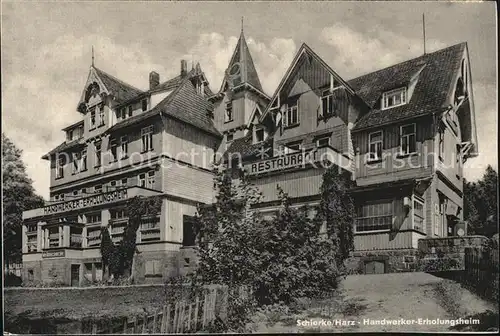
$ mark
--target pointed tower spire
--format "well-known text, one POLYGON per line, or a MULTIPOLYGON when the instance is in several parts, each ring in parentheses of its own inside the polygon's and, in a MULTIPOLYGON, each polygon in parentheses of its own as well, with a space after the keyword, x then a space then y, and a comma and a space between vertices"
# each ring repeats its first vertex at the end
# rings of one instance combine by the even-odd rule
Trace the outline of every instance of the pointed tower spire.
POLYGON ((247 83, 251 85, 262 92, 262 87, 251 55, 244 35, 243 16, 241 19, 241 32, 235 49, 228 65, 225 79, 221 88, 224 91, 226 83, 230 86, 235 87, 244 83, 247 83))
POLYGON ((94 66, 94 47, 92 44, 92 63, 91 64, 93 68, 94 66))

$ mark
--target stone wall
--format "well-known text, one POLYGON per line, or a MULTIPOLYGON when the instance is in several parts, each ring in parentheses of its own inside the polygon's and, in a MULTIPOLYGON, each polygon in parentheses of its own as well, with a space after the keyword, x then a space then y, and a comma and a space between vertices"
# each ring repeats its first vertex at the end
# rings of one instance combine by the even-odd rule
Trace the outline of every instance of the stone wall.
POLYGON ((345 261, 348 274, 365 274, 367 271, 367 264, 373 261, 383 263, 383 269, 379 269, 378 271, 386 273, 407 272, 415 271, 417 264, 417 249, 405 249, 403 250, 388 250, 366 251, 360 251, 352 252, 351 256, 345 261))
POLYGON ((420 239, 418 243, 419 270, 426 271, 437 271, 460 270, 465 270, 465 249, 469 247, 478 247, 488 240, 483 236, 465 236, 463 237, 448 237, 436 238, 420 239))

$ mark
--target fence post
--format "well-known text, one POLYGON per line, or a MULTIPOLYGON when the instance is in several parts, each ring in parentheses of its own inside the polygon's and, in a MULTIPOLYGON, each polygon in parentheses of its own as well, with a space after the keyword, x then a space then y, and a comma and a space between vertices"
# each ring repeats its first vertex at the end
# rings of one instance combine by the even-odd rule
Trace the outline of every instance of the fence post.
POLYGON ((177 301, 175 304, 174 312, 173 325, 172 332, 175 333, 177 332, 178 314, 178 310, 179 304, 177 301))
POLYGON ((227 318, 227 309, 229 292, 229 288, 228 286, 224 286, 223 288, 222 286, 222 295, 220 311, 220 315, 221 319, 225 321, 227 318))
POLYGON ((147 314, 144 314, 143 320, 142 333, 142 334, 146 334, 147 332, 146 333, 147 323, 147 314))
POLYGON ((202 328, 205 329, 207 316, 207 309, 208 293, 205 293, 204 296, 203 304, 202 324, 202 328))
POLYGON ((128 319, 126 318, 124 318, 123 329, 123 334, 126 334, 127 333, 128 319))
POLYGON ((187 331, 190 331, 191 329, 191 323, 192 309, 192 305, 190 302, 188 312, 187 327, 187 331))
POLYGON ((92 325, 92 329, 91 334, 95 335, 96 333, 97 335, 97 326, 95 322, 93 322, 92 325))
POLYGON ((194 330, 196 333, 198 326, 198 321, 199 303, 199 298, 200 297, 196 296, 195 303, 194 320, 194 330))
POLYGON ((138 319, 136 315, 134 318, 133 333, 137 333, 138 329, 137 331, 138 327, 138 319))
POLYGON ((152 332, 154 335, 156 332, 156 328, 158 315, 158 313, 159 315, 158 310, 155 310, 153 321, 152 332))

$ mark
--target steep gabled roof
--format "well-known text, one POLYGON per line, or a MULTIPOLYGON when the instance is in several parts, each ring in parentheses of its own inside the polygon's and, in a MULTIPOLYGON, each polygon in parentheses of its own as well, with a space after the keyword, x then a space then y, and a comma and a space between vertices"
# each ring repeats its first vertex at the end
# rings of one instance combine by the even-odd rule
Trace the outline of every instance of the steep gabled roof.
POLYGON ((303 43, 297 52, 293 60, 282 79, 271 99, 266 109, 260 119, 262 121, 267 115, 271 107, 275 101, 281 93, 281 91, 288 82, 292 75, 302 64, 299 64, 303 56, 307 58, 307 62, 311 63, 312 60, 316 61, 320 64, 322 68, 327 70, 334 78, 340 84, 345 87, 346 91, 353 95, 357 95, 356 94, 355 90, 344 80, 325 62, 305 43, 303 43))
POLYGON ((93 66, 93 68, 98 76, 101 80, 108 91, 114 96, 118 103, 120 103, 129 100, 142 93, 142 91, 107 73, 93 66))
MULTIPOLYGON (((229 64, 227 68, 228 72, 237 62, 240 66, 241 84, 245 83, 249 84, 260 91, 264 93, 261 84, 260 80, 258 75, 251 55, 244 35, 243 30, 242 30, 238 41, 236 47, 230 60, 229 64)), ((228 79, 228 73, 226 73, 221 86, 220 92, 224 92, 228 79)))
POLYGON ((196 92, 190 80, 191 76, 196 72, 192 69, 186 76, 179 78, 175 78, 162 84, 164 90, 173 89, 173 91, 153 108, 151 110, 120 122, 110 128, 107 132, 112 132, 142 121, 154 116, 162 114, 169 116, 188 124, 196 127, 206 132, 221 138, 221 135, 215 127, 211 118, 209 117, 208 112, 213 110, 212 104, 196 92))
POLYGON ((354 130, 378 126, 386 123, 421 115, 442 111, 446 102, 452 82, 460 63, 466 44, 462 43, 436 51, 356 78, 348 81, 350 86, 371 106, 372 110, 360 118, 356 124, 354 130), (389 109, 381 110, 378 104, 383 92, 399 87, 408 85, 410 78, 422 69, 410 100, 407 104, 389 109))

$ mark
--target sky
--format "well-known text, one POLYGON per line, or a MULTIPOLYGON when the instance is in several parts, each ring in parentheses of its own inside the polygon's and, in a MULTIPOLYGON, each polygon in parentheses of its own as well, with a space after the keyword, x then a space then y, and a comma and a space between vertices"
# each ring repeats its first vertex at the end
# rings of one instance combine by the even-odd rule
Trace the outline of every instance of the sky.
POLYGON ((272 95, 301 44, 305 42, 345 80, 419 56, 423 53, 422 14, 425 13, 426 47, 429 52, 464 41, 468 42, 480 155, 466 162, 465 177, 469 180, 480 179, 488 163, 498 170, 497 143, 497 69, 496 2, 211 2, 11 2, 3 0, 1 18, 2 131, 23 151, 23 158, 36 191, 47 199, 49 195, 49 163, 40 157, 66 139, 62 128, 81 119, 76 107, 86 81, 91 63, 91 50, 93 45, 97 67, 141 89, 147 89, 149 71, 159 72, 161 82, 179 74, 181 60, 199 62, 209 81, 212 90, 217 92, 240 33, 242 15, 245 35, 265 92, 272 95))

